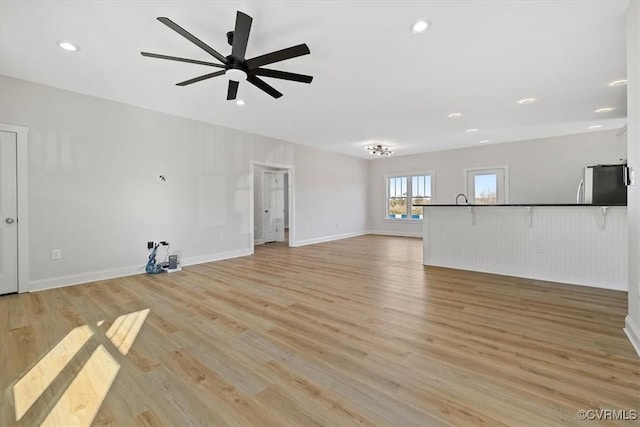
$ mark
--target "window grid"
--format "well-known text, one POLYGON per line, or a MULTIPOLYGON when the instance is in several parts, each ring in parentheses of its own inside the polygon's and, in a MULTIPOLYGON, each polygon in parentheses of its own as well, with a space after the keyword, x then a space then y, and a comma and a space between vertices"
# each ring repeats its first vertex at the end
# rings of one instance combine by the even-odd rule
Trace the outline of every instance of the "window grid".
POLYGON ((392 176, 387 178, 388 193, 387 194, 387 211, 386 218, 394 220, 421 220, 423 217, 423 208, 412 206, 417 203, 422 204, 431 203, 432 191, 432 174, 428 173, 423 173, 419 174, 408 174, 404 176, 392 176), (408 213, 410 208, 410 214, 408 213))

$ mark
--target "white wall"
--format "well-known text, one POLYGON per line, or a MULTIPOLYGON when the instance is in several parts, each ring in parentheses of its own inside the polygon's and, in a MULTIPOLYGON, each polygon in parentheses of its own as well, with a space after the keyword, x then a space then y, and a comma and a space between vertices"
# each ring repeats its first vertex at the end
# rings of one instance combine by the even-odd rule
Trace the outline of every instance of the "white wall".
POLYGON ((38 289, 134 273, 144 266, 147 257, 146 242, 150 240, 167 240, 186 264, 250 254, 250 161, 296 165, 296 222, 303 231, 300 238, 306 241, 328 239, 337 234, 362 233, 366 227, 366 161, 273 139, 181 118, 2 76, 0 80, 0 122, 29 126, 30 289, 38 289), (351 201, 350 209, 340 209, 340 227, 335 227, 337 206, 342 207, 347 200, 351 201), (52 249, 62 249, 62 259, 51 260, 52 249), (167 182, 157 181, 156 173, 166 174, 167 182))
POLYGON ((627 88, 628 104, 628 129, 627 133, 628 157, 629 166, 635 170, 635 185, 628 188, 628 226, 629 232, 628 236, 629 270, 628 274, 629 286, 628 302, 629 306, 629 312, 627 317, 625 330, 640 356, 640 2, 632 1, 627 12, 627 72, 628 84, 627 88))
POLYGON ((514 204, 525 203, 575 203, 577 187, 583 173, 583 166, 606 163, 618 163, 627 156, 626 145, 616 137, 617 131, 602 131, 558 137, 491 145, 406 156, 393 157, 369 161, 369 183, 368 188, 369 210, 368 224, 370 231, 391 234, 421 236, 422 230, 420 222, 396 222, 385 220, 385 174, 430 171, 435 172, 433 204, 454 204, 457 193, 464 193, 465 181, 464 168, 509 165, 509 202, 514 204))
POLYGON ((366 230, 367 192, 367 160, 344 156, 296 144, 294 148, 295 168, 295 195, 296 205, 293 219, 295 226, 297 245, 315 243, 326 239, 318 236, 347 236, 363 234, 366 230), (358 211, 362 211, 363 219, 358 211))

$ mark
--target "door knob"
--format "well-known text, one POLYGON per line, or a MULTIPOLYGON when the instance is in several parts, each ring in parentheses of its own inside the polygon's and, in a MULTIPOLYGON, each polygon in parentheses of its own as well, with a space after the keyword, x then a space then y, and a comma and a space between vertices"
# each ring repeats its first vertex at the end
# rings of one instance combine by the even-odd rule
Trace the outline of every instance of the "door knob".
POLYGON ((14 219, 12 218, 6 218, 5 222, 8 224, 12 224, 14 223, 14 219))

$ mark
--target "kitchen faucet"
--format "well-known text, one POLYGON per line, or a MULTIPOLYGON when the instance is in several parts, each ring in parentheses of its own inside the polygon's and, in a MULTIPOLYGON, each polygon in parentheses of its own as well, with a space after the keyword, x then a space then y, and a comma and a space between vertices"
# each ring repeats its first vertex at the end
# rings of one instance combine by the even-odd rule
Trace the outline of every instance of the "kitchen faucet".
POLYGON ((458 205, 458 201, 460 196, 462 196, 464 199, 465 204, 468 204, 468 200, 465 194, 461 193, 456 196, 456 205, 458 205))

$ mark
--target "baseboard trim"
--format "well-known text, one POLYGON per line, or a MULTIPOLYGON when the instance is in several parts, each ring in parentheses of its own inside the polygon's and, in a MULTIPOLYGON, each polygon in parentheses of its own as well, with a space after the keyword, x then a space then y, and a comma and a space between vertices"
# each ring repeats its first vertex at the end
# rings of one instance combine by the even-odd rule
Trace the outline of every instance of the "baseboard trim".
POLYGON ((627 292, 626 283, 606 282, 588 282, 589 278, 572 277, 550 274, 540 271, 531 271, 525 272, 512 268, 506 268, 500 265, 479 267, 468 263, 460 263, 447 260, 442 261, 429 259, 427 264, 423 259, 423 265, 427 267, 440 267, 468 271, 520 278, 564 284, 626 292, 627 292))
POLYGON ((348 238, 361 236, 369 233, 365 231, 359 231, 361 232, 356 232, 333 235, 316 238, 303 240, 299 240, 294 242, 290 242, 290 247, 297 247, 315 244, 344 239, 348 238))
POLYGON ((378 230, 369 230, 368 229, 367 234, 378 235, 388 236, 405 237, 409 237, 422 238, 424 233, 420 232, 400 232, 396 231, 378 230))
POLYGON ((629 340, 631 344, 640 358, 640 329, 634 322, 628 314, 625 319, 625 328, 623 329, 629 340))
POLYGON ((54 278, 30 281, 28 292, 39 291, 75 285, 129 276, 145 273, 145 263, 143 262, 136 266, 132 266, 121 268, 98 271, 71 275, 59 276, 54 278))
MULTIPOLYGON (((121 268, 71 275, 61 276, 49 279, 37 280, 29 282, 29 289, 25 290, 29 292, 38 291, 76 285, 117 278, 130 276, 145 273, 145 264, 144 262, 139 265, 121 268)), ((251 255, 251 249, 243 249, 238 250, 186 258, 180 260, 180 267, 216 261, 251 255)))
POLYGON ((186 266, 205 263, 246 256, 252 255, 250 247, 246 249, 243 249, 219 253, 217 253, 200 256, 185 258, 180 261, 181 266, 186 266))
POLYGON ((255 240, 254 241, 254 246, 266 244, 264 243, 266 242, 262 239, 257 239, 255 240))

